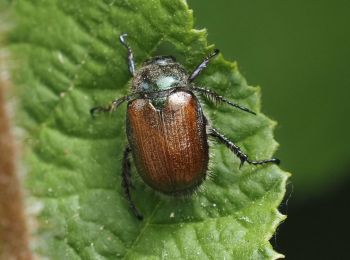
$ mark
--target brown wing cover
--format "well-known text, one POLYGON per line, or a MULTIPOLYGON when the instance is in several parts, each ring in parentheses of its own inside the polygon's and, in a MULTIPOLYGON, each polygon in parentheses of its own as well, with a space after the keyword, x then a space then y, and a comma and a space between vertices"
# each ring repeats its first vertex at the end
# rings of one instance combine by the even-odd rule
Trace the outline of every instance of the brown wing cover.
POLYGON ((208 164, 208 146, 206 132, 206 123, 199 103, 197 99, 191 92, 179 91, 168 96, 165 105, 161 110, 157 110, 152 104, 150 100, 144 99, 139 99, 132 101, 128 104, 127 117, 127 134, 136 167, 139 173, 145 182, 154 189, 166 194, 170 194, 174 195, 192 192, 205 178, 208 164))

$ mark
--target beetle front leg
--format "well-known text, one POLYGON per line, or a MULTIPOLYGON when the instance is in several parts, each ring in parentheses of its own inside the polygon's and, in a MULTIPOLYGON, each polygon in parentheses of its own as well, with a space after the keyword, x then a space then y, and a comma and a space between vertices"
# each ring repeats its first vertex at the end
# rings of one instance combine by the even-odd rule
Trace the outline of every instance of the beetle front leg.
POLYGON ((129 71, 133 77, 135 74, 135 64, 132 50, 130 46, 127 43, 125 39, 127 36, 126 32, 125 34, 120 35, 120 37, 119 38, 121 43, 127 48, 128 52, 128 65, 129 71))
POLYGON ((212 58, 218 55, 219 51, 218 49, 215 49, 214 52, 208 55, 195 69, 191 74, 188 79, 189 82, 192 82, 201 72, 208 64, 211 59, 212 58))
POLYGON ((247 108, 235 103, 234 103, 231 101, 222 96, 211 90, 199 87, 191 87, 191 90, 196 91, 202 94, 208 98, 217 102, 222 102, 226 103, 231 106, 235 107, 243 111, 256 115, 256 113, 247 108))
POLYGON ((92 117, 96 117, 94 116, 98 113, 104 112, 102 113, 111 112, 112 112, 118 108, 122 103, 130 99, 130 96, 124 96, 124 97, 114 100, 110 105, 106 107, 98 106, 91 109, 90 108, 90 113, 92 117))
POLYGON ((122 169, 122 186, 124 190, 125 195, 129 203, 131 209, 134 215, 140 220, 144 219, 142 215, 136 207, 131 197, 130 188, 133 187, 131 180, 131 166, 129 156, 131 151, 130 147, 127 146, 124 151, 122 169))
POLYGON ((240 159, 241 163, 240 162, 240 167, 242 167, 245 162, 246 162, 253 165, 259 165, 268 163, 272 163, 279 164, 280 160, 276 158, 267 159, 263 160, 256 161, 250 160, 246 154, 236 145, 222 134, 216 129, 215 128, 211 128, 209 134, 209 135, 214 137, 216 138, 227 147, 240 159))

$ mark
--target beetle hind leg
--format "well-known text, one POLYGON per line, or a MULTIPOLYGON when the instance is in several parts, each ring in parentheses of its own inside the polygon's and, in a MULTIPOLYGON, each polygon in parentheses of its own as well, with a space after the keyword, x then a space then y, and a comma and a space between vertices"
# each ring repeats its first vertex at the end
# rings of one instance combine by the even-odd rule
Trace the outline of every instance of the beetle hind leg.
POLYGON ((276 158, 266 159, 257 161, 251 160, 248 157, 240 148, 222 134, 217 130, 218 129, 213 128, 211 129, 210 130, 209 135, 214 137, 217 139, 227 147, 240 159, 241 163, 240 162, 240 167, 242 167, 245 162, 246 162, 253 165, 260 165, 268 163, 280 164, 280 160, 276 158))
POLYGON ((133 213, 139 220, 143 220, 143 216, 136 207, 131 197, 130 188, 134 188, 133 187, 131 180, 131 166, 129 156, 131 151, 130 147, 127 146, 124 151, 122 169, 122 187, 123 187, 126 198, 133 213))

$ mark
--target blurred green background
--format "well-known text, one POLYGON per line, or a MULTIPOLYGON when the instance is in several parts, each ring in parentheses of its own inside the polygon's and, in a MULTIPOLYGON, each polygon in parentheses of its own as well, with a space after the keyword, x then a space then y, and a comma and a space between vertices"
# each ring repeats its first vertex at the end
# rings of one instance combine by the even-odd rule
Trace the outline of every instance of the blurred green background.
POLYGON ((281 210, 288 215, 288 219, 281 227, 272 242, 279 251, 286 254, 287 259, 350 259, 346 252, 349 231, 350 183, 350 153, 348 149, 350 142, 350 65, 350 0, 291 1, 269 0, 194 1, 188 0, 189 5, 193 9, 197 28, 207 28, 209 41, 217 46, 228 60, 237 60, 241 71, 251 85, 260 85, 262 89, 263 112, 280 123, 275 132, 276 139, 281 145, 277 155, 282 161, 282 167, 293 173, 286 198, 291 198, 283 203, 281 210))

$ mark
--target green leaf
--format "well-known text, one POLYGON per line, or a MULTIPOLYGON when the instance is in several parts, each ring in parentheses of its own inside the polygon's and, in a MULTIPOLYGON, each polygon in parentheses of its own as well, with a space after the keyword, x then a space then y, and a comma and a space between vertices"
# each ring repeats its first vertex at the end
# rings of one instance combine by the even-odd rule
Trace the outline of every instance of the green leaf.
POLYGON ((350 9, 350 1, 343 1, 332 4, 327 0, 318 1, 316 10, 312 1, 291 1, 282 4, 279 0, 266 1, 226 0, 206 1, 188 0, 189 5, 195 10, 197 26, 206 26, 210 33, 208 39, 214 42, 227 57, 236 57, 239 61, 240 67, 244 67, 244 74, 249 75, 249 82, 257 82, 263 86, 263 110, 279 120, 279 126, 274 136, 283 144, 277 155, 283 160, 283 167, 293 168, 293 182, 294 186, 293 199, 296 203, 310 203, 310 197, 328 196, 349 180, 349 144, 350 122, 344 119, 344 111, 350 111, 348 99, 350 95, 350 77, 348 77, 350 50, 350 33, 344 33, 344 24, 350 24, 350 18, 347 14, 350 9), (327 32, 318 28, 330 28, 327 32), (321 53, 332 53, 325 56, 321 53), (309 12, 312 8, 316 12, 309 12))
MULTIPOLYGON (((211 176, 194 196, 184 199, 164 197, 149 188, 139 179, 133 167, 133 178, 136 188, 131 192, 135 202, 146 218, 139 222, 131 213, 121 187, 121 160, 123 148, 126 143, 125 128, 125 105, 112 115, 93 120, 89 114, 89 108, 106 103, 129 92, 130 78, 125 60, 126 51, 117 39, 123 31, 129 34, 128 40, 133 49, 138 67, 147 58, 160 54, 173 55, 190 71, 214 48, 206 42, 206 32, 193 29, 193 17, 185 2, 180 0, 84 1, 72 0, 30 1, 16 1, 9 4, 15 26, 8 35, 9 49, 16 62, 12 74, 19 100, 17 115, 18 124, 26 130, 25 145, 25 159, 28 170, 26 181, 32 200, 43 207, 37 217, 38 227, 35 233, 36 249, 39 254, 55 259, 180 259, 273 259, 282 256, 273 251, 269 241, 277 226, 285 217, 276 210, 284 195, 287 174, 274 165, 258 167, 246 165, 239 169, 239 160, 223 146, 212 143, 211 176)), ((207 103, 204 111, 213 124, 239 145, 253 158, 262 159, 271 157, 277 146, 271 133, 275 123, 259 112, 256 116, 222 105, 207 103)), ((260 89, 249 86, 239 72, 235 63, 227 62, 219 55, 199 78, 198 83, 258 112, 260 111, 260 89)))

